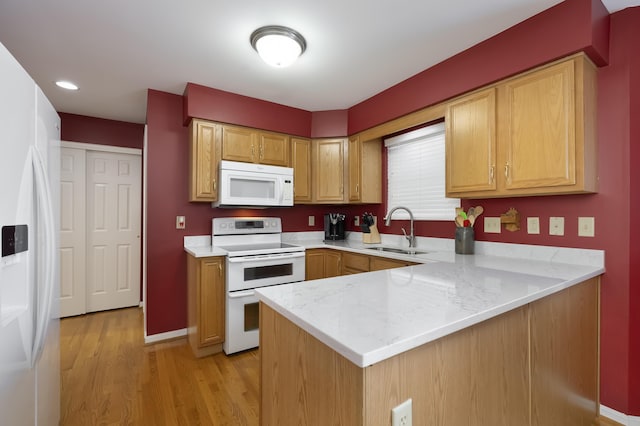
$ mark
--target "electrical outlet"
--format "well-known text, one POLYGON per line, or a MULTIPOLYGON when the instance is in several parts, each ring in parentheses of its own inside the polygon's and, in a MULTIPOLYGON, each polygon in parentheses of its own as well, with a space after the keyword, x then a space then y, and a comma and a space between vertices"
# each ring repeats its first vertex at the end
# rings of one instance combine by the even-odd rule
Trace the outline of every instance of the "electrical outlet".
POLYGON ((412 399, 410 398, 401 404, 397 406, 392 409, 392 426, 412 426, 412 399))
POLYGON ((354 226, 358 227, 359 225, 360 227, 360 216, 356 215, 354 217, 354 226))
POLYGON ((527 220, 527 233, 530 234, 540 234, 540 227, 539 218, 537 217, 528 217, 527 220))
POLYGON ((549 222, 549 235, 563 236, 564 234, 564 217, 550 217, 549 222))
POLYGON ((578 217, 578 236, 589 237, 595 237, 595 221, 594 217, 578 217))
POLYGON ((308 226, 314 226, 315 224, 315 216, 311 215, 309 216, 308 217, 308 226))
POLYGON ((484 232, 487 233, 501 233, 501 226, 500 217, 485 217, 484 220, 484 232))

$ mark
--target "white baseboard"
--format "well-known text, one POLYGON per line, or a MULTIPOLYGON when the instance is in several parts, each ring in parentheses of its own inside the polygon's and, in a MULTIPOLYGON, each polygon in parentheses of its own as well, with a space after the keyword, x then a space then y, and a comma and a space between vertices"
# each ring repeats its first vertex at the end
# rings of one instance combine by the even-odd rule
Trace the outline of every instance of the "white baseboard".
POLYGON ((187 329, 186 328, 152 335, 147 336, 145 333, 144 340, 145 344, 157 343, 165 340, 169 340, 186 336, 187 334, 187 329))
POLYGON ((600 405, 600 415, 607 418, 619 423, 625 426, 640 426, 640 417, 627 415, 619 412, 603 405, 600 405))

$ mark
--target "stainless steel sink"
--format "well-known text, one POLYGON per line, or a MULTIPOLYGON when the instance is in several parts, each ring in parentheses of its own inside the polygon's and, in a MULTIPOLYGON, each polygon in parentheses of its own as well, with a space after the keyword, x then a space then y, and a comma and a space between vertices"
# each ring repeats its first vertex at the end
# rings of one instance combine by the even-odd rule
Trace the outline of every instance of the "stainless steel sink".
POLYGON ((420 251, 412 248, 406 249, 390 247, 382 247, 378 246, 380 247, 368 247, 367 249, 379 251, 384 252, 390 252, 409 255, 424 254, 428 253, 429 252, 420 251))

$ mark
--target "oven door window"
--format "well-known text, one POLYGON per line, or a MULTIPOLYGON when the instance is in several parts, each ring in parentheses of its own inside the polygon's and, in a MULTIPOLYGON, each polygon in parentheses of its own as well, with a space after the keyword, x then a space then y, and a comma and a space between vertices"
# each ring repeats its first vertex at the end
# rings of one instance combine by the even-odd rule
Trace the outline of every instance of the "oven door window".
POLYGON ((259 303, 244 304, 244 331, 247 332, 255 330, 258 330, 259 326, 259 303))
POLYGON ((245 282, 249 281, 265 279, 277 277, 282 277, 291 276, 293 273, 293 263, 284 263, 286 264, 281 264, 265 266, 248 267, 244 268, 244 280, 245 282))

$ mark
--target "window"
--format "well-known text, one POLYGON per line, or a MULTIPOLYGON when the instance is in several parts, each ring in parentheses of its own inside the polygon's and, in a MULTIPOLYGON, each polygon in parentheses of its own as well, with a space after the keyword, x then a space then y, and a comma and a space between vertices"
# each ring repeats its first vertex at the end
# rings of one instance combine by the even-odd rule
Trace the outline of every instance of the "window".
MULTIPOLYGON (((400 205, 410 208, 416 220, 452 220, 455 216, 455 208, 460 206, 460 200, 456 198, 445 198, 445 137, 444 122, 429 126, 396 136, 385 140, 388 164, 387 209, 400 205)), ((393 219, 409 219, 408 214, 402 209, 393 214, 393 219)))

